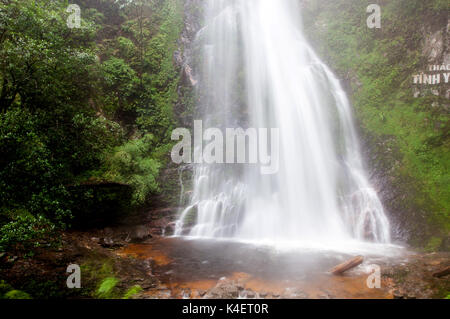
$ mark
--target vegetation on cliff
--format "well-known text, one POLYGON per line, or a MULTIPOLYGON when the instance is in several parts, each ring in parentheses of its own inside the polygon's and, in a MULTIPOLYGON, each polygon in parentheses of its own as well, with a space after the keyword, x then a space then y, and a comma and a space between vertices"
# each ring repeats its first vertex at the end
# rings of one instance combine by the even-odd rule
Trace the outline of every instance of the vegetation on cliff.
MULTIPOLYGON (((369 163, 377 175, 388 175, 388 183, 381 183, 380 192, 392 193, 384 197, 384 201, 393 219, 407 234, 410 243, 430 249, 438 249, 450 232, 450 186, 448 173, 450 169, 449 104, 443 89, 438 97, 422 86, 420 96, 414 97, 412 76, 426 70, 428 64, 442 64, 441 55, 434 61, 424 54, 426 39, 436 32, 446 32, 448 17, 448 1, 435 0, 429 1, 414 0, 380 1, 382 24, 380 29, 368 29, 366 21, 369 16, 365 9, 374 1, 348 0, 304 1, 304 18, 307 31, 319 53, 344 81, 348 83, 351 97, 366 145, 370 150, 369 163)), ((440 87, 445 89, 446 84, 442 82, 440 87)))
MULTIPOLYGON (((104 182, 131 185, 132 193, 128 206, 142 205, 152 195, 159 191, 158 178, 160 168, 164 165, 170 145, 170 132, 174 125, 173 107, 178 98, 177 91, 180 75, 173 59, 183 22, 183 6, 181 0, 150 1, 125 1, 80 0, 81 14, 81 28, 68 28, 68 1, 1 0, 0 5, 0 151, 2 155, 0 162, 0 249, 29 248, 45 244, 49 234, 71 224, 81 202, 90 203, 94 191, 85 186, 77 190, 77 185, 97 185, 96 193, 104 182)), ((119 186, 117 194, 107 193, 102 197, 125 199, 119 186)), ((83 210, 96 210, 93 202, 91 207, 83 206, 83 210)))

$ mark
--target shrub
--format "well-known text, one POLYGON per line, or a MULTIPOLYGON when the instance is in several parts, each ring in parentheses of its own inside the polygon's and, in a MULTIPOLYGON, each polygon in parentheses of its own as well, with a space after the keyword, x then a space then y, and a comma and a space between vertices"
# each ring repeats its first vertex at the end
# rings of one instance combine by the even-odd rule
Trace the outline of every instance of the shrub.
POLYGON ((55 226, 43 216, 34 216, 25 211, 14 212, 11 221, 3 225, 0 229, 0 251, 4 251, 10 248, 18 246, 27 250, 33 248, 41 246, 42 244, 49 236, 55 230, 55 226))
POLYGON ((131 185, 134 189, 133 200, 133 205, 138 205, 144 203, 148 195, 159 190, 157 182, 157 178, 161 165, 156 159, 152 158, 152 149, 154 145, 154 140, 153 135, 149 134, 140 139, 131 141, 122 146, 116 148, 114 153, 107 161, 107 166, 106 179, 131 185))

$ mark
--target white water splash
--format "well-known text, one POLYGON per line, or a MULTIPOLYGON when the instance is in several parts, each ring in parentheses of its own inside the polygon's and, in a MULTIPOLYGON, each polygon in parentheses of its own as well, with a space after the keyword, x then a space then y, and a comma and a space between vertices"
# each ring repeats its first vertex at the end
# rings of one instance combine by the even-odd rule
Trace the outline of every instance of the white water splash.
POLYGON ((225 238, 253 242, 281 244, 294 243, 311 246, 332 247, 349 242, 371 241, 377 243, 390 243, 390 227, 377 194, 370 184, 364 170, 350 105, 339 82, 326 65, 321 62, 302 34, 300 16, 301 10, 296 0, 216 0, 205 3, 205 26, 199 33, 197 39, 201 52, 201 64, 198 71, 201 102, 198 108, 207 126, 224 128, 229 127, 280 128, 280 171, 274 175, 259 175, 259 169, 248 165, 199 165, 195 168, 194 185, 190 206, 183 211, 176 227, 175 236, 186 235, 196 238, 225 238))

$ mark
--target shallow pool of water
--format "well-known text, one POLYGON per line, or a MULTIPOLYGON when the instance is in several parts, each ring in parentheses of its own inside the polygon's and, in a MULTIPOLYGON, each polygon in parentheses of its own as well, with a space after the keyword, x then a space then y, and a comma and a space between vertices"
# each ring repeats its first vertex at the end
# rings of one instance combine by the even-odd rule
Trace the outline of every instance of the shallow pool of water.
MULTIPOLYGON (((328 273, 331 268, 356 255, 332 250, 307 248, 301 246, 293 246, 289 248, 280 249, 274 246, 219 240, 200 240, 181 238, 163 238, 153 240, 147 244, 135 244, 127 246, 118 253, 123 256, 132 256, 142 259, 152 259, 154 267, 153 272, 168 289, 171 297, 179 297, 184 290, 189 289, 190 291, 207 290, 216 286, 218 282, 225 280, 264 295, 279 296, 283 298, 296 297, 301 290, 303 296, 310 298, 390 298, 390 294, 386 287, 371 289, 367 286, 368 266, 372 264, 384 264, 397 262, 408 254, 404 250, 397 246, 383 247, 375 247, 371 253, 369 249, 359 251, 364 253, 365 260, 362 265, 350 271, 343 276, 334 276, 328 273)), ((191 297, 199 296, 194 293, 191 297)))

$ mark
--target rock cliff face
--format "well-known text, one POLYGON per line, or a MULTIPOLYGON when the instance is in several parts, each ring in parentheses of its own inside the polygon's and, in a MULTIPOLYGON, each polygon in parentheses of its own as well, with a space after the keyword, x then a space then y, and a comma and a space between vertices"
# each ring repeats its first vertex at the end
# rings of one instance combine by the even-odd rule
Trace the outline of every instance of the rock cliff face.
MULTIPOLYGON (((195 63, 194 42, 197 32, 201 29, 202 13, 202 4, 200 0, 184 0, 184 26, 178 40, 178 48, 173 54, 174 62, 180 73, 181 79, 177 88, 177 92, 178 98, 174 106, 174 113, 177 126, 185 128, 192 128, 194 118, 196 101, 197 99, 195 89, 197 82, 193 69, 193 64, 195 63)), ((189 196, 189 192, 191 188, 192 170, 192 165, 187 165, 177 166, 168 158, 168 164, 166 168, 160 176, 161 193, 154 200, 154 208, 167 207, 172 207, 176 213, 177 206, 182 205, 185 198, 189 196)), ((174 216, 170 219, 173 220, 174 216)))
POLYGON ((381 29, 369 29, 365 21, 369 15, 365 10, 372 1, 340 0, 303 0, 305 30, 314 46, 326 62, 340 78, 354 106, 367 163, 373 181, 393 224, 394 238, 428 250, 448 250, 448 241, 450 220, 449 209, 449 161, 450 145, 449 124, 450 96, 448 78, 450 66, 448 5, 438 0, 424 2, 415 0, 379 1, 381 9, 381 29))
POLYGON ((191 127, 193 124, 193 117, 195 109, 196 98, 195 89, 197 82, 197 80, 193 70, 195 61, 195 49, 194 42, 197 32, 201 29, 202 13, 202 6, 200 0, 185 0, 184 5, 184 26, 178 42, 179 46, 178 50, 174 54, 174 58, 175 62, 181 71, 181 81, 178 90, 179 99, 175 106, 175 112, 180 125, 183 127, 191 127))
MULTIPOLYGON (((395 146, 397 136, 376 136, 363 126, 362 131, 367 159, 375 181, 385 206, 390 213, 397 239, 409 241, 413 246, 421 246, 429 250, 448 250, 448 233, 439 226, 440 221, 433 222, 430 218, 432 208, 429 203, 434 201, 428 193, 421 204, 414 200, 417 194, 423 193, 423 184, 409 174, 398 174, 402 169, 402 163, 404 156, 399 148, 395 146)), ((426 23, 422 26, 418 35, 421 37, 420 45, 417 49, 421 56, 422 62, 422 68, 425 74, 440 74, 441 83, 437 85, 416 85, 411 77, 411 90, 415 96, 427 99, 432 96, 449 98, 450 90, 450 85, 444 82, 443 72, 429 71, 437 67, 450 67, 450 55, 449 44, 450 38, 449 27, 450 19, 446 25, 430 23, 426 23)), ((434 110, 444 115, 450 110, 448 100, 434 99, 427 102, 434 110)), ((433 124, 435 132, 442 134, 443 140, 439 143, 444 143, 448 146, 448 120, 446 123, 438 121, 433 124)), ((411 134, 414 134, 414 127, 411 127, 411 134)), ((448 224, 448 211, 446 216, 448 224)))

